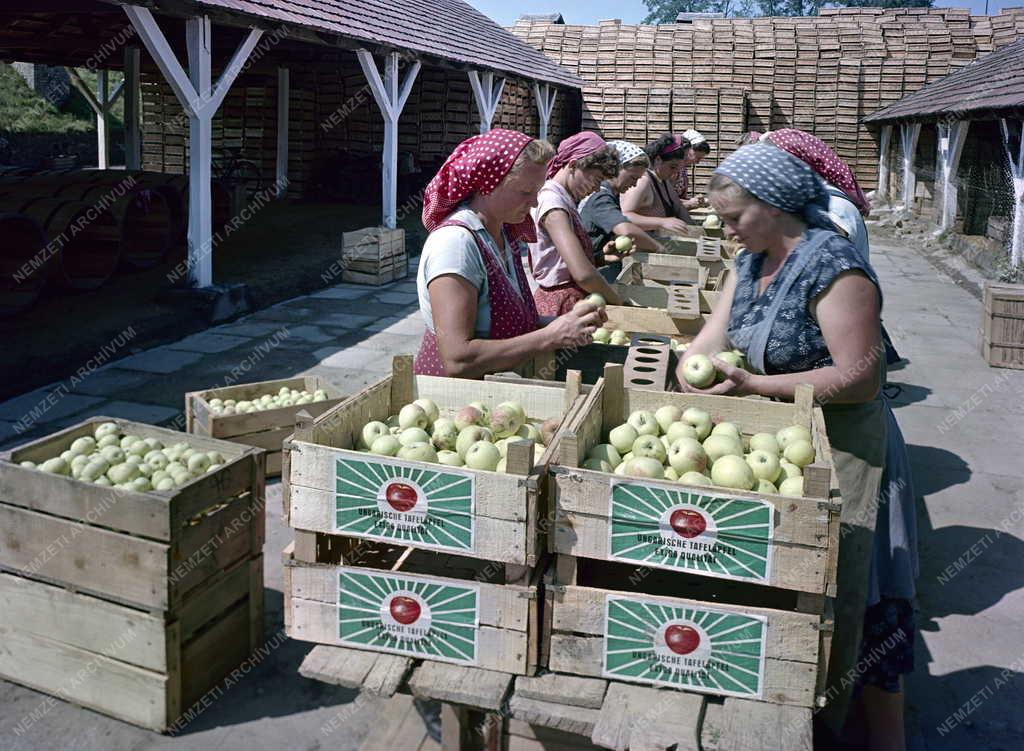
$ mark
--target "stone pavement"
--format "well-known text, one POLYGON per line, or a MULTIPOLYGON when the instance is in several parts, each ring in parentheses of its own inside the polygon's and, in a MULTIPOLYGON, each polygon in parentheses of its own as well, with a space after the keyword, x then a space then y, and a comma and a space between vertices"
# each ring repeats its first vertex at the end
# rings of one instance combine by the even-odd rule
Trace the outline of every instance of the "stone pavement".
MULTIPOLYGON (((990 369, 978 356, 979 301, 940 272, 918 251, 877 238, 871 255, 884 286, 886 325, 909 364, 889 375, 903 389, 894 402, 916 473, 922 562, 917 670, 908 683, 908 737, 914 750, 1017 749, 1024 747, 1024 716, 1019 709, 1024 698, 1024 630, 1024 372, 990 369)), ((340 285, 283 303, 235 321, 0 404, 0 445, 8 447, 98 414, 180 426, 184 391, 315 372, 351 393, 388 372, 393 354, 415 352, 423 327, 418 314, 413 277, 385 288, 340 285)), ((245 679, 205 709, 175 738, 164 737, 58 701, 50 708, 42 694, 0 680, 0 748, 33 751, 53 749, 240 749, 355 749, 376 717, 380 702, 297 676, 297 667, 310 645, 280 640, 282 600, 281 549, 291 540, 280 514, 280 484, 268 487, 268 531, 266 549, 266 636, 273 649, 245 679), (13 728, 37 708, 46 709, 23 735, 16 735, 13 728)))

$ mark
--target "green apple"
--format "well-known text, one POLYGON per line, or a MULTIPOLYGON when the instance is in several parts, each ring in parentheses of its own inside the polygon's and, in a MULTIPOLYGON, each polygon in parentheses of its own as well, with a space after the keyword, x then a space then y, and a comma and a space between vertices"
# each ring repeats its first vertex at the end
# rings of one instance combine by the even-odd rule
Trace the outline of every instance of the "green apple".
POLYGON ((533 441, 537 444, 541 444, 543 443, 540 431, 537 426, 531 423, 524 423, 516 433, 519 438, 533 441))
POLYGON ((684 410, 682 420, 695 428, 697 440, 703 441, 710 433, 712 429, 712 423, 710 415, 706 411, 693 407, 684 410))
POLYGON ((802 469, 796 465, 783 458, 780 461, 780 465, 781 471, 780 478, 790 479, 796 477, 802 477, 802 469))
POLYGON ((780 495, 791 497, 803 497, 803 476, 799 477, 791 477, 784 480, 780 485, 778 491, 780 495))
POLYGON ((514 435, 525 422, 525 416, 523 408, 516 402, 505 402, 496 406, 492 411, 490 417, 490 428, 494 436, 498 438, 504 438, 514 435))
POLYGON ((597 293, 592 293, 582 300, 600 309, 606 307, 607 304, 605 298, 601 295, 597 293))
POLYGON ((112 483, 117 484, 128 483, 140 475, 136 466, 127 463, 123 463, 111 467, 106 473, 108 478, 112 483))
POLYGON ((470 447, 477 442, 483 440, 490 441, 493 439, 493 435, 489 429, 476 425, 471 425, 461 430, 456 442, 456 450, 464 461, 466 461, 466 456, 470 447))
POLYGON ((627 419, 627 423, 636 430, 638 435, 646 435, 657 436, 660 430, 659 425, 655 417, 651 412, 644 410, 638 410, 631 413, 627 419))
POLYGON ((108 435, 112 435, 116 438, 120 433, 120 429, 116 422, 107 422, 99 425, 94 431, 94 436, 97 441, 108 435))
POLYGON ((390 430, 401 429, 397 415, 393 415, 388 417, 385 422, 388 426, 390 430))
POLYGON ((507 458, 502 456, 499 460, 494 470, 495 472, 502 473, 507 473, 507 458))
POLYGON ((635 457, 641 458, 643 457, 656 459, 661 464, 665 463, 667 453, 664 445, 657 435, 640 435, 635 441, 633 445, 632 452, 635 457))
POLYGON ((630 343, 630 337, 626 332, 616 329, 611 334, 609 344, 619 346, 628 346, 630 343))
POLYGON ((412 404, 419 406, 427 416, 428 422, 433 423, 439 418, 439 410, 438 406, 433 400, 426 398, 420 398, 413 401, 412 404))
POLYGON ((38 468, 43 471, 48 473, 61 475, 70 476, 70 467, 67 461, 60 457, 54 457, 43 462, 38 468))
POLYGON ((466 428, 475 425, 481 425, 484 418, 483 412, 472 405, 468 405, 457 411, 454 422, 457 428, 460 432, 466 428))
POLYGON ((777 439, 774 434, 762 432, 754 434, 750 439, 749 444, 751 451, 758 450, 765 451, 778 457, 781 450, 777 439))
POLYGON ((119 440, 117 434, 108 434, 110 433, 97 437, 97 448, 100 449, 108 447, 108 446, 119 447, 119 440))
POLYGON ((132 489, 139 492, 145 492, 152 489, 149 479, 143 476, 139 476, 132 480, 130 484, 132 489))
POLYGON ((423 441, 401 446, 397 454, 397 458, 405 460, 427 462, 437 462, 437 454, 432 445, 427 441, 423 441))
POLYGON ((689 385, 699 389, 704 389, 713 384, 716 376, 716 370, 710 359, 706 355, 700 354, 695 354, 690 356, 684 361, 682 366, 684 378, 689 385))
POLYGON ((449 466, 459 467, 464 465, 464 462, 457 452, 450 450, 442 450, 437 453, 438 463, 449 466))
POLYGON ((197 453, 192 455, 188 458, 186 466, 190 473, 197 474, 205 472, 211 463, 209 457, 204 453, 197 453))
POLYGON ((721 228, 721 221, 717 214, 710 213, 703 219, 702 228, 710 230, 717 230, 721 228))
POLYGON ((90 460, 88 464, 80 471, 79 478, 84 481, 93 482, 98 478, 105 475, 110 465, 102 458, 90 460))
POLYGON ((659 408, 655 411, 654 416, 662 432, 666 433, 671 425, 678 422, 682 419, 682 410, 678 407, 674 405, 666 405, 659 408))
POLYGON ((670 446, 682 437, 698 439, 697 431, 694 426, 686 422, 678 421, 671 424, 666 431, 666 437, 668 438, 670 446))
POLYGON ((683 474, 679 477, 679 482, 687 485, 708 486, 712 485, 711 479, 701 472, 694 471, 690 471, 683 474))
POLYGON ((767 451, 756 449, 746 456, 746 461, 753 471, 755 478, 773 483, 777 480, 781 472, 779 461, 777 456, 767 451))
POLYGON ((592 336, 592 338, 595 343, 608 344, 611 337, 611 332, 607 329, 600 327, 595 330, 592 336))
POLYGON ((610 444, 597 444, 587 452, 587 458, 593 458, 604 461, 614 467, 622 462, 622 458, 620 453, 616 447, 610 444))
POLYGON ((778 431, 776 435, 780 448, 783 450, 791 443, 797 440, 802 440, 811 441, 811 435, 809 431, 806 427, 799 425, 792 425, 778 431))
POLYGON ((403 406, 399 414, 399 426, 403 429, 414 428, 426 429, 430 423, 427 414, 421 406, 414 403, 403 406))
POLYGON ((674 441, 669 450, 668 457, 669 464, 682 476, 687 473, 694 472, 702 473, 706 470, 708 463, 708 457, 704 449, 696 439, 688 437, 683 437, 674 441))
POLYGON ((65 450, 59 455, 61 459, 63 459, 70 467, 70 463, 76 455, 69 450, 65 450))
POLYGON ((77 455, 82 454, 87 455, 93 452, 96 448, 96 439, 90 436, 84 436, 73 441, 70 447, 70 450, 77 455))
POLYGON ((622 462, 615 468, 614 473, 621 476, 626 476, 626 470, 627 466, 626 462, 622 462))
POLYGON ((591 457, 584 460, 582 467, 588 470, 609 473, 613 472, 616 465, 612 465, 606 460, 595 457, 591 457))
POLYGON ((478 470, 495 471, 498 464, 501 458, 499 451, 495 445, 487 440, 478 440, 471 445, 467 450, 464 458, 466 466, 478 470))
POLYGON ((143 458, 144 462, 152 466, 157 469, 162 469, 166 467, 169 462, 169 460, 162 450, 155 449, 148 452, 143 458))
POLYGON ((670 448, 671 442, 667 435, 661 435, 659 438, 666 449, 666 452, 670 448))
POLYGON ((675 469, 671 467, 664 467, 663 473, 664 479, 673 481, 677 481, 679 478, 679 476, 675 469))
POLYGON ((105 446, 100 451, 101 455, 112 465, 123 463, 125 459, 125 455, 123 450, 116 446, 105 446))
POLYGON ((635 457, 625 463, 625 474, 630 476, 654 479, 663 479, 664 475, 664 469, 661 462, 653 458, 647 457, 635 457))
POLYGON ((389 428, 384 422, 378 421, 371 421, 362 428, 359 445, 365 448, 370 448, 376 439, 382 436, 389 434, 389 428))
POLYGON ((714 435, 728 435, 740 440, 741 438, 741 434, 738 427, 732 422, 723 421, 715 425, 712 429, 711 434, 714 435))
POLYGON ((635 457, 632 451, 630 451, 622 455, 622 463, 626 463, 630 461, 635 457))
POLYGON ((814 462, 815 458, 815 452, 810 442, 805 440, 795 440, 787 445, 784 450, 784 456, 786 460, 799 467, 802 468, 814 462))
POLYGON ((629 253, 633 248, 633 239, 627 235, 620 235, 615 238, 614 246, 616 251, 619 253, 629 253))
MULTIPOLYGON (((743 359, 741 355, 734 351, 722 351, 715 355, 716 358, 736 368, 743 368, 743 359)), ((725 380, 725 373, 719 373, 719 380, 725 380)))
POLYGON ((501 458, 506 458, 507 456, 508 445, 510 441, 510 438, 503 438, 493 442, 496 448, 498 448, 501 458))
POLYGON ((743 490, 748 490, 752 489, 756 481, 752 470, 742 456, 730 455, 725 455, 716 460, 712 466, 711 479, 717 485, 724 487, 743 490))
POLYGON ((411 427, 402 430, 398 435, 399 442, 402 446, 406 446, 417 443, 430 442, 430 437, 423 428, 415 427, 411 427))
POLYGON ((754 490, 759 493, 768 494, 779 494, 778 488, 771 481, 764 479, 758 479, 757 484, 754 490))
POLYGON ((702 444, 705 452, 712 463, 716 463, 720 458, 730 455, 742 458, 743 452, 741 443, 734 437, 727 435, 720 434, 709 436, 702 444))
POLYGON ((435 449, 453 451, 455 447, 459 432, 454 420, 447 418, 439 418, 433 422, 433 427, 431 439, 435 449))
POLYGON ((630 423, 625 423, 613 429, 609 432, 609 442, 617 450, 621 453, 630 451, 639 433, 630 423))
POLYGON ((390 434, 380 436, 374 440, 370 447, 370 452, 376 454, 384 456, 396 456, 402 447, 400 439, 390 434))

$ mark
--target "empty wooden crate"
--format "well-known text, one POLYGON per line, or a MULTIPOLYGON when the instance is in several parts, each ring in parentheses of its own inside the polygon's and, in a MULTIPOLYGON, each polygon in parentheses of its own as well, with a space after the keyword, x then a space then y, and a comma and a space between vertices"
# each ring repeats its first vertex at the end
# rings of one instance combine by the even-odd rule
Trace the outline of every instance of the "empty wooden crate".
POLYGON ((342 266, 343 281, 361 284, 380 285, 404 278, 407 274, 408 266, 405 245, 405 232, 403 228, 391 229, 383 227, 372 227, 343 234, 342 266))
POLYGON ((1024 369, 1024 285, 987 283, 984 292, 984 304, 981 337, 981 354, 991 366, 1018 369, 1024 369))

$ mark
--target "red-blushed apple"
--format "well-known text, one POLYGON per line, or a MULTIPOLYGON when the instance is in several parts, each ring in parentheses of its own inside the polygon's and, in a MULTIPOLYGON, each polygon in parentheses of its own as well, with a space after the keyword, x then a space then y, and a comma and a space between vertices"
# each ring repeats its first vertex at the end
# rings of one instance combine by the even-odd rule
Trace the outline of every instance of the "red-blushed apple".
POLYGON ((483 417, 483 413, 471 404, 458 410, 454 420, 456 427, 460 432, 470 426, 481 424, 483 417))
POLYGON ((704 516, 698 511, 691 509, 676 509, 670 516, 669 522, 674 531, 683 538, 691 539, 704 533, 707 527, 707 522, 704 516))
POLYGON ((411 486, 405 483, 399 482, 393 482, 385 487, 385 499, 389 505, 396 511, 403 513, 410 511, 416 505, 418 497, 416 490, 411 486))
POLYGON ((668 462, 681 476, 690 472, 702 473, 706 470, 708 462, 708 456, 699 442, 695 438, 683 437, 676 440, 671 446, 668 453, 668 462))
POLYGON ((666 628, 664 637, 666 645, 673 652, 680 655, 685 655, 690 653, 697 649, 700 645, 700 635, 696 630, 689 626, 684 626, 677 624, 673 624, 666 628))
POLYGON ((635 457, 624 463, 626 464, 625 474, 630 476, 653 479, 663 479, 663 467, 661 463, 655 459, 648 457, 635 457))
POLYGON ((389 611, 393 619, 397 622, 403 625, 410 625, 418 620, 421 614, 421 608, 418 602, 412 598, 400 595, 391 599, 389 606, 389 611))

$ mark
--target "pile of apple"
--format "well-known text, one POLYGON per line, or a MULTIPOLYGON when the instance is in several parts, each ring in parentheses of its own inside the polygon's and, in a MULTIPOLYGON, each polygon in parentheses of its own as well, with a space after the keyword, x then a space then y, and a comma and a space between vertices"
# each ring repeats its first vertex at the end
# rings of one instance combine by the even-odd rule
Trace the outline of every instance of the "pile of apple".
POLYGON ((595 445, 588 453, 583 465, 586 469, 628 476, 678 481, 687 485, 710 486, 799 497, 803 495, 803 468, 815 461, 815 453, 808 428, 798 425, 789 426, 775 433, 756 433, 750 437, 745 451, 743 435, 736 424, 724 421, 714 424, 706 411, 692 407, 685 410, 666 404, 653 413, 643 410, 632 412, 625 423, 611 430, 605 443, 595 445))
MULTIPOLYGON (((725 374, 717 370, 710 357, 702 354, 695 354, 688 357, 683 363, 683 376, 687 383, 696 388, 702 389, 725 380, 725 374)), ((718 352, 714 357, 734 367, 746 369, 746 362, 742 352, 738 350, 718 352)), ((685 351, 689 345, 685 345, 675 348, 679 351, 685 351)))
POLYGON ((216 416, 224 416, 250 413, 279 408, 305 404, 327 400, 328 396, 324 390, 318 389, 311 393, 306 390, 297 390, 282 386, 276 394, 268 393, 249 400, 241 400, 213 398, 209 400, 210 412, 216 416))
POLYGON ((611 330, 602 327, 598 327, 592 335, 592 341, 596 344, 607 344, 619 346, 628 346, 630 343, 630 337, 626 332, 617 329, 611 330))
POLYGON ((456 467, 465 466, 473 469, 502 472, 506 470, 507 449, 510 442, 524 439, 534 441, 535 461, 551 441, 560 422, 558 418, 551 418, 541 422, 529 419, 519 402, 511 401, 500 403, 492 409, 480 402, 472 402, 449 415, 442 415, 437 404, 430 399, 420 398, 402 407, 398 414, 383 421, 372 421, 363 426, 355 450, 402 459, 435 463, 456 467))
POLYGON ((717 230, 721 228, 721 221, 718 215, 714 213, 710 213, 703 219, 702 228, 710 230, 717 230))
POLYGON ((115 487, 143 492, 151 490, 171 490, 224 465, 226 459, 218 452, 191 448, 185 441, 166 446, 158 440, 122 433, 117 423, 107 422, 96 427, 93 436, 79 437, 62 453, 39 464, 29 461, 22 461, 21 466, 70 477, 102 486, 115 487))

